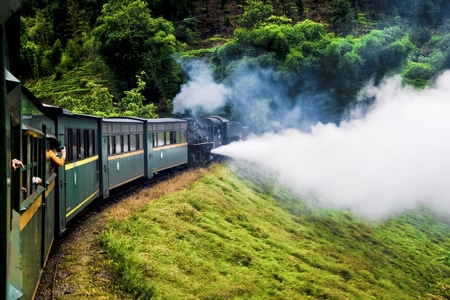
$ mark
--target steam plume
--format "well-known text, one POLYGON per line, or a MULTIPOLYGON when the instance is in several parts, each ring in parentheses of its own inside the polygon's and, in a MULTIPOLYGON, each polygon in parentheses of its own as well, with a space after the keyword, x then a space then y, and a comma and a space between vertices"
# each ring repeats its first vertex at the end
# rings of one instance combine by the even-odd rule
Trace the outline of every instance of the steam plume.
POLYGON ((400 76, 387 79, 380 87, 369 86, 363 92, 375 98, 375 103, 364 116, 344 122, 339 125, 318 123, 311 127, 311 132, 305 133, 297 129, 289 129, 276 133, 265 133, 243 142, 237 142, 215 149, 216 153, 243 160, 254 162, 273 171, 281 182, 306 197, 317 199, 321 203, 330 207, 349 209, 354 212, 371 219, 383 218, 402 211, 424 205, 444 213, 450 213, 450 70, 438 77, 434 86, 421 91, 402 86, 400 76))
POLYGON ((195 115, 198 110, 206 113, 211 113, 221 108, 225 105, 227 96, 229 94, 229 90, 224 85, 216 83, 213 78, 211 71, 207 66, 207 65, 200 61, 195 61, 188 64, 187 69, 188 74, 191 80, 185 84, 181 86, 181 92, 173 99, 173 113, 183 113, 187 110, 189 110, 195 115))

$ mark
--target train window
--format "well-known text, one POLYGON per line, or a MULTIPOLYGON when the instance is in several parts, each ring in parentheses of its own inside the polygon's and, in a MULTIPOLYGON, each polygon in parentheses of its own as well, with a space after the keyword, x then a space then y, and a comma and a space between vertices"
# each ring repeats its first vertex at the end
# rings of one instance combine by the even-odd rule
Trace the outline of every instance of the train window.
POLYGON ((107 137, 106 141, 107 145, 106 148, 107 146, 108 155, 111 155, 111 146, 110 137, 107 137))
POLYGON ((71 132, 71 152, 70 161, 76 161, 77 159, 77 131, 74 129, 72 129, 71 132))
POLYGON ((84 130, 84 157, 88 157, 92 155, 92 148, 91 150, 92 144, 92 135, 91 135, 89 130, 84 130))
POLYGON ((180 143, 185 143, 186 141, 186 132, 187 131, 183 130, 179 132, 180 136, 180 143))
POLYGON ((171 133, 172 132, 168 131, 166 132, 165 133, 165 144, 168 145, 172 144, 171 133))
POLYGON ((109 153, 110 155, 115 154, 116 154, 116 136, 110 136, 110 149, 109 153))
POLYGON ((116 135, 118 136, 115 136, 116 147, 115 148, 115 154, 123 153, 122 152, 122 140, 120 135, 116 135))
POLYGON ((44 144, 44 140, 42 138, 32 137, 34 136, 22 135, 22 161, 24 165, 24 168, 21 168, 20 185, 21 190, 22 188, 22 196, 21 201, 23 201, 37 189, 37 184, 33 181, 33 177, 38 177, 42 179, 44 172, 45 164, 44 160, 45 154, 43 151, 44 144))
POLYGON ((133 151, 134 151, 138 149, 137 144, 137 137, 138 139, 137 135, 133 134, 132 133, 129 137, 129 141, 130 149, 128 150, 133 151))
POLYGON ((157 145, 159 147, 164 146, 165 140, 165 132, 158 132, 157 135, 158 135, 157 142, 158 142, 157 145))
POLYGON ((129 142, 129 135, 124 135, 122 136, 123 140, 123 152, 128 152, 130 151, 129 142))
POLYGON ((77 129, 77 160, 83 159, 84 157, 84 131, 80 129, 77 129))
POLYGON ((93 149, 92 154, 95 155, 97 154, 97 141, 98 135, 97 137, 97 132, 96 130, 92 130, 93 137, 92 148, 93 149))

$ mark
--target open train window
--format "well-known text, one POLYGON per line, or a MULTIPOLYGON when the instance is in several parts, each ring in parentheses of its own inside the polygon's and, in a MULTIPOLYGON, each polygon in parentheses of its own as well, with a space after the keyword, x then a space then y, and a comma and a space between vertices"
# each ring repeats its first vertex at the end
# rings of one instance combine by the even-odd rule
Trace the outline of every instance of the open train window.
POLYGON ((22 156, 21 160, 25 167, 20 168, 20 187, 17 187, 22 193, 21 201, 26 200, 25 199, 37 190, 38 185, 35 178, 37 177, 44 178, 45 162, 44 141, 43 136, 23 134, 22 139, 22 156))

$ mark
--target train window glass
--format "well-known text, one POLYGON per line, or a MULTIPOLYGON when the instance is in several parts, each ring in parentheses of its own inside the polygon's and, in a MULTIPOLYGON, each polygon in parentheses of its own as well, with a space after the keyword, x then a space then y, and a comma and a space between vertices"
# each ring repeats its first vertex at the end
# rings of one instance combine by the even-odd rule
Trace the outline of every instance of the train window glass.
POLYGON ((155 148, 157 143, 156 141, 157 137, 156 137, 155 133, 150 134, 152 135, 152 144, 153 148, 155 148))
POLYGON ((138 149, 137 144, 137 135, 133 134, 132 133, 129 137, 130 141, 129 139, 130 149, 128 150, 133 151, 134 151, 138 149))
POLYGON ((137 124, 136 132, 143 132, 143 124, 137 124))
POLYGON ((129 132, 136 132, 137 131, 136 127, 137 129, 137 124, 130 124, 130 127, 129 132))
POLYGON ((129 144, 129 135, 124 135, 122 136, 123 140, 123 152, 128 152, 130 151, 129 144))
POLYGON ((170 140, 171 144, 176 144, 177 142, 176 135, 176 131, 170 131, 170 140))
POLYGON ((77 132, 77 159, 79 160, 84 158, 85 147, 84 130, 78 129, 77 132))
POLYGON ((112 131, 113 133, 117 133, 121 132, 121 124, 114 124, 116 123, 112 124, 112 131))
POLYGON ((110 155, 115 154, 116 154, 116 136, 110 136, 110 155))
POLYGON ((128 124, 122 124, 122 132, 129 132, 130 130, 130 125, 128 124))
POLYGON ((43 171, 45 167, 45 163, 44 159, 45 155, 43 151, 44 144, 44 140, 34 137, 23 135, 22 138, 22 157, 21 159, 25 167, 20 169, 21 173, 20 174, 20 188, 24 188, 22 191, 22 196, 21 201, 23 201, 37 189, 37 185, 33 181, 33 177, 43 178, 43 171))
POLYGON ((137 149, 143 149, 143 134, 138 134, 138 140, 137 149))
POLYGON ((102 123, 102 132, 104 133, 108 133, 108 124, 104 123, 102 123))
POLYGON ((84 157, 88 157, 91 156, 91 150, 90 148, 92 144, 92 135, 91 135, 89 130, 84 130, 84 157))
POLYGON ((110 137, 107 137, 106 140, 107 145, 107 149, 108 155, 111 155, 111 146, 110 137))
POLYGON ((115 139, 116 144, 115 151, 116 154, 122 153, 122 149, 121 144, 122 144, 122 140, 120 135, 117 135, 115 139))
POLYGON ((157 126, 157 130, 164 130, 165 129, 165 125, 163 122, 162 124, 158 124, 157 126))
POLYGON ((183 130, 181 131, 180 132, 180 143, 185 143, 186 141, 186 132, 187 131, 183 130))
POLYGON ((91 153, 94 155, 98 154, 97 153, 97 141, 98 135, 97 137, 97 132, 96 130, 92 130, 93 137, 92 148, 93 151, 91 153))
POLYGON ((165 144, 168 145, 172 144, 171 133, 172 132, 168 131, 166 132, 165 133, 165 144))
POLYGON ((71 152, 72 154, 70 159, 72 160, 70 161, 76 161, 77 159, 77 134, 76 130, 72 129, 71 132, 71 136, 72 142, 71 147, 72 151, 71 152))
POLYGON ((66 145, 66 162, 71 162, 72 152, 72 146, 71 148, 72 143, 71 139, 72 135, 72 129, 68 128, 65 129, 65 133, 66 141, 65 139, 66 145))
POLYGON ((157 142, 157 146, 159 147, 164 146, 165 138, 165 132, 158 132, 157 135, 158 135, 157 142))

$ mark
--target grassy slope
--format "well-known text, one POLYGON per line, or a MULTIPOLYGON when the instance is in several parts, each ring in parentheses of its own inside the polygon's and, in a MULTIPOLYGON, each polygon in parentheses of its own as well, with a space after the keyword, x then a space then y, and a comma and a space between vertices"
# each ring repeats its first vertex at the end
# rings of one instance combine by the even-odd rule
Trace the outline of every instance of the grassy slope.
POLYGON ((371 224, 345 212, 320 210, 293 196, 285 190, 275 186, 262 177, 256 180, 254 174, 239 175, 227 166, 219 166, 211 173, 206 175, 188 189, 165 197, 146 206, 127 219, 110 223, 101 239, 110 259, 110 266, 118 272, 121 284, 138 297, 147 299, 153 296, 159 299, 300 299, 307 298, 350 299, 416 299, 449 297, 450 275, 450 222, 438 220, 433 214, 426 210, 396 217, 378 224, 371 224), (253 177, 252 182, 246 179, 249 175, 253 177))

